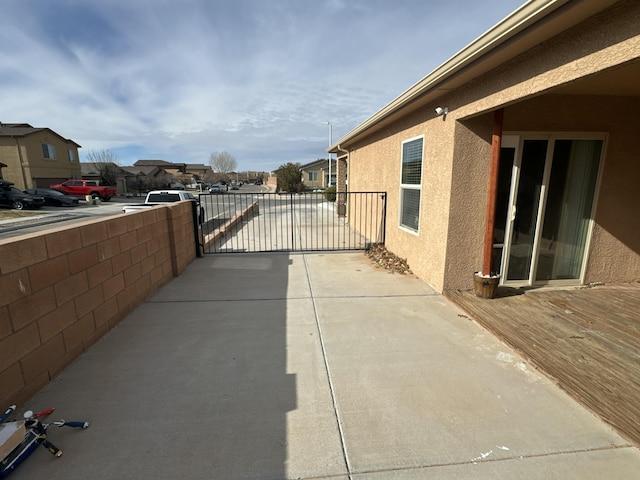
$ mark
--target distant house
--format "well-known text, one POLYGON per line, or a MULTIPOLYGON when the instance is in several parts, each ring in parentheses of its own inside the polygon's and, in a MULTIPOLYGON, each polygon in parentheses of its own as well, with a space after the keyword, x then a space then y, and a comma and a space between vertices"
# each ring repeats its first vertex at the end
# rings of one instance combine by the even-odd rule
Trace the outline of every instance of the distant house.
POLYGON ((302 178, 303 184, 308 188, 325 188, 336 183, 337 169, 337 163, 335 159, 331 159, 331 182, 329 179, 329 159, 320 159, 301 166, 302 178))
POLYGON ((81 178, 81 173, 78 154, 80 146, 75 142, 62 136, 48 128, 37 128, 25 123, 0 123, 0 160, 4 165, 2 175, 20 189, 44 187, 72 178, 81 178))
POLYGON ((82 179, 85 179, 98 181, 101 184, 105 184, 102 180, 105 173, 109 176, 114 177, 116 187, 118 195, 124 195, 131 192, 127 189, 127 185, 131 182, 131 178, 135 178, 135 174, 128 171, 123 167, 111 162, 100 163, 86 162, 81 162, 82 179))
POLYGON ((197 164, 186 164, 185 170, 187 174, 195 175, 194 176, 196 180, 201 180, 206 181, 213 177, 213 171, 211 165, 197 164))
POLYGON ((126 189, 128 193, 141 193, 149 190, 166 188, 176 181, 174 176, 167 172, 162 168, 155 166, 134 166, 130 167, 121 167, 131 175, 127 177, 126 189))
MULTIPOLYGON (((156 167, 161 169, 172 176, 174 178, 167 184, 173 188, 182 189, 191 183, 195 183, 196 177, 188 171, 188 166, 186 163, 172 162, 161 160, 139 160, 134 163, 134 167, 156 167)), ((195 168, 199 171, 198 167, 195 168)))
POLYGON ((163 160, 139 160, 134 163, 134 167, 157 167, 162 169, 168 173, 172 175, 177 176, 182 175, 187 173, 187 164, 183 163, 178 163, 170 162, 163 160))
POLYGON ((583 285, 595 282, 627 282, 640 280, 640 164, 635 143, 640 129, 640 3, 636 0, 530 0, 327 149, 338 156, 338 191, 345 189, 344 178, 348 170, 350 191, 387 191, 386 247, 406 260, 415 274, 440 291, 472 288, 475 271, 501 273, 501 285, 514 287, 583 285))

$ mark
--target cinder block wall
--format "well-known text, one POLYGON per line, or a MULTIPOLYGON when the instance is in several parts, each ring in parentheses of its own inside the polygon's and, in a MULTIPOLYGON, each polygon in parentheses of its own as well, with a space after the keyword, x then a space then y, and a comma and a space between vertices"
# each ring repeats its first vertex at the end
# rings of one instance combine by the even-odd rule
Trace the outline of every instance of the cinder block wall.
POLYGON ((124 215, 94 220, 0 241, 0 407, 23 403, 161 286, 180 274, 196 256, 191 205, 189 201, 124 215))

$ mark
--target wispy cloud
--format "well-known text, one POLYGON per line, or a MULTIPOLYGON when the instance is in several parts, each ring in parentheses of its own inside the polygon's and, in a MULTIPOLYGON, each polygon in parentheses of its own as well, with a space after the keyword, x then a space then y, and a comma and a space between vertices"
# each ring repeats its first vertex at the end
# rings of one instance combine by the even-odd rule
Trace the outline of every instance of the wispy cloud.
POLYGON ((227 150, 237 158, 241 168, 270 169, 289 161, 307 162, 322 156, 328 143, 327 120, 332 122, 334 140, 345 134, 522 3, 518 0, 453 0, 436 4, 419 0, 322 0, 312 2, 292 0, 181 0, 109 0, 4 0, 0 24, 0 120, 7 122, 27 122, 37 126, 47 126, 82 145, 84 154, 90 149, 113 149, 125 164, 144 157, 205 164, 211 151, 227 150))

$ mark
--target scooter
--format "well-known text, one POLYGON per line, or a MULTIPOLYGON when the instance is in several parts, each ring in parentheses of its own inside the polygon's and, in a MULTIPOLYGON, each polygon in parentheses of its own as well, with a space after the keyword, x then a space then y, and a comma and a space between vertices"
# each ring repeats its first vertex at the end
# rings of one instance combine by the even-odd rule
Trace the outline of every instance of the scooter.
POLYGON ((15 410, 17 406, 13 405, 0 415, 0 478, 6 477, 33 452, 41 445, 56 457, 62 456, 62 451, 47 439, 47 430, 50 425, 61 427, 66 426, 76 428, 85 429, 89 427, 89 423, 82 421, 68 421, 62 420, 49 423, 42 423, 39 419, 52 413, 55 409, 49 408, 36 413, 29 411, 25 412, 23 420, 4 422, 15 410))

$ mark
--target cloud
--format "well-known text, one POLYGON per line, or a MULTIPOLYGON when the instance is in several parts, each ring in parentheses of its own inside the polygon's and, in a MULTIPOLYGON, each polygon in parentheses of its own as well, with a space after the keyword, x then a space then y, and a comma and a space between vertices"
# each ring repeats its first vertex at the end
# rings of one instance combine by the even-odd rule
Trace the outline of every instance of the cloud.
POLYGON ((311 2, 292 0, 212 0, 109 0, 5 0, 0 21, 0 120, 46 126, 84 146, 82 151, 114 149, 125 164, 143 157, 205 164, 211 151, 227 150, 237 158, 241 169, 271 169, 290 161, 306 163, 324 155, 328 140, 327 121, 332 121, 333 141, 347 133, 515 8, 519 1, 488 0, 484 2, 453 0, 436 4, 419 0, 322 0, 311 2))

